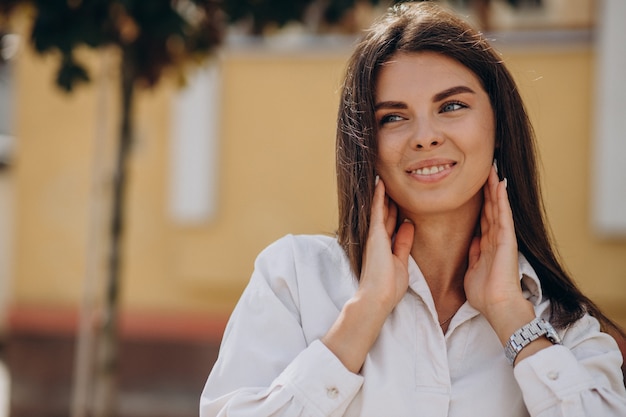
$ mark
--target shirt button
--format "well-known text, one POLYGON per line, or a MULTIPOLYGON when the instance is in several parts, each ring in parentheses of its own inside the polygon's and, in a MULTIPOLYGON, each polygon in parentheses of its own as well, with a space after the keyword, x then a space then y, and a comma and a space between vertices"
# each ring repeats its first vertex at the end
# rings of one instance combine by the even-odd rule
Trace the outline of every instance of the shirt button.
POLYGON ((332 399, 333 399, 337 398, 339 394, 339 390, 335 387, 330 387, 328 388, 327 389, 327 396, 332 399))
POLYGON ((553 381, 557 380, 559 377, 559 373, 556 371, 549 371, 547 375, 548 379, 552 380, 553 381))

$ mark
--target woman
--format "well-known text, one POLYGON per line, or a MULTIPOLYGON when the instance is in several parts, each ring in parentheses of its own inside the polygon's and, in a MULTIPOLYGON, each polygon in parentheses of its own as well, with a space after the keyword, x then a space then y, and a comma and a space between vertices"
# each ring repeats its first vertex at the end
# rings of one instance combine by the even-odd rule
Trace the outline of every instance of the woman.
POLYGON ((339 201, 339 236, 287 236, 267 248, 257 259, 253 276, 229 322, 218 359, 201 396, 200 416, 565 416, 584 415, 609 417, 626 415, 626 395, 620 370, 622 358, 615 341, 599 327, 616 329, 589 299, 580 294, 555 257, 543 220, 531 128, 515 84, 499 58, 482 37, 455 16, 430 3, 406 3, 396 7, 370 29, 349 62, 339 110, 337 153, 339 201))

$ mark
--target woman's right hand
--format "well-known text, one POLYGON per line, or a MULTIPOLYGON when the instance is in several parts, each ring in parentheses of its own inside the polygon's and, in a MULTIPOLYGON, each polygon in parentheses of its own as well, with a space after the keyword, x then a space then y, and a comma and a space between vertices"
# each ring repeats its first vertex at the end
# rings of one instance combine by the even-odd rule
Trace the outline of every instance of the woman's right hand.
POLYGON ((412 246, 414 230, 413 223, 404 222, 394 234, 398 214, 397 205, 386 196, 383 182, 379 180, 375 188, 371 212, 370 227, 365 249, 359 287, 355 295, 347 301, 335 322, 321 340, 351 372, 358 373, 362 366, 368 353, 378 336, 382 327, 388 316, 407 291, 408 285, 408 258, 412 246))
POLYGON ((379 179, 376 184, 372 203, 369 232, 364 252, 362 269, 357 297, 363 297, 379 305, 385 317, 390 313, 407 291, 409 281, 408 266, 408 258, 413 244, 414 226, 410 221, 403 222, 396 231, 398 216, 398 209, 396 204, 386 195, 384 182, 379 179))

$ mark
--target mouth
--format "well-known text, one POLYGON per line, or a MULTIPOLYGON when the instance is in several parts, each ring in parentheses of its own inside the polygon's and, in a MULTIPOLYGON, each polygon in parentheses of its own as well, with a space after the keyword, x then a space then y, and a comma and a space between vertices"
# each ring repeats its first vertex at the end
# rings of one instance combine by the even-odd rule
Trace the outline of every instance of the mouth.
POLYGON ((435 175, 446 170, 448 170, 456 164, 455 162, 445 162, 447 163, 431 164, 417 168, 416 169, 407 171, 407 173, 420 176, 428 176, 435 175))

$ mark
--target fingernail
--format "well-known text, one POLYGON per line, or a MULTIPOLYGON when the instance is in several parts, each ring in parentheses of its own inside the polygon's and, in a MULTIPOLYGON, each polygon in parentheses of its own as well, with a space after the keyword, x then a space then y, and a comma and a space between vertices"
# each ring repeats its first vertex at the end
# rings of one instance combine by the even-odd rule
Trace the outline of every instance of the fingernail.
POLYGON ((379 175, 376 175, 375 180, 375 187, 378 183, 380 178, 379 175))
POLYGON ((497 174, 498 172, 497 159, 494 158, 493 165, 496 172, 497 174))
POLYGON ((505 189, 509 188, 508 187, 508 179, 505 177, 503 181, 504 181, 505 189))

